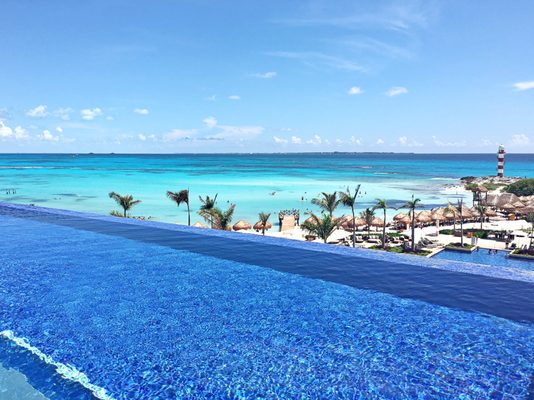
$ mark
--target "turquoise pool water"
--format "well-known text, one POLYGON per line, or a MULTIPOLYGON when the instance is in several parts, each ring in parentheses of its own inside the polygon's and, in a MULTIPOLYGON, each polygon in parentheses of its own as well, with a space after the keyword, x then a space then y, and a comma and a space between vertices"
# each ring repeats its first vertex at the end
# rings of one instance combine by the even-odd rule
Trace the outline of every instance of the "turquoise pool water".
POLYGON ((498 251, 495 253, 489 253, 487 249, 478 249, 480 250, 469 253, 445 250, 432 257, 436 259, 450 260, 499 266, 511 268, 517 268, 534 271, 534 262, 528 260, 524 260, 508 257, 508 251, 498 251))
POLYGON ((489 398, 527 399, 534 368, 534 311, 532 293, 534 277, 525 272, 503 279, 497 270, 470 265, 470 274, 451 263, 387 254, 376 256, 370 252, 237 234, 171 226, 0 204, 0 253, 3 259, 0 280, 0 364, 24 374, 29 382, 50 399, 87 398, 93 393, 102 398, 133 399, 263 399, 326 398, 340 399, 489 398), (47 358, 45 363, 34 356, 38 352, 47 358))

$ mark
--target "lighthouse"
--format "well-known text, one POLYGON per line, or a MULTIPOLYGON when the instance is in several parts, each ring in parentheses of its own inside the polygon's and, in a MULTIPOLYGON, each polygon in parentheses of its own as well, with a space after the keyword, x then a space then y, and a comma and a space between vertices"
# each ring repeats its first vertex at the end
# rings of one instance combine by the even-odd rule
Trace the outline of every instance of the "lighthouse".
POLYGON ((500 145, 498 151, 498 156, 497 175, 500 179, 501 178, 504 176, 504 161, 505 153, 504 146, 502 145, 500 145))

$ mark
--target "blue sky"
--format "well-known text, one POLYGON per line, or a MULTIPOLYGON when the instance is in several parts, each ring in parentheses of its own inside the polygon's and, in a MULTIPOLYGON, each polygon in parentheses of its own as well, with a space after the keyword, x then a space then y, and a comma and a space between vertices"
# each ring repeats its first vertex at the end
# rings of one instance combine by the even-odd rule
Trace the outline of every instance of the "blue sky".
POLYGON ((337 1, 333 0, 289 1, 142 1, 90 0, 82 2, 51 0, 3 0, 0 6, 0 152, 267 152, 322 151, 474 152, 494 152, 500 142, 513 152, 534 152, 534 2, 528 0, 502 1, 337 1))

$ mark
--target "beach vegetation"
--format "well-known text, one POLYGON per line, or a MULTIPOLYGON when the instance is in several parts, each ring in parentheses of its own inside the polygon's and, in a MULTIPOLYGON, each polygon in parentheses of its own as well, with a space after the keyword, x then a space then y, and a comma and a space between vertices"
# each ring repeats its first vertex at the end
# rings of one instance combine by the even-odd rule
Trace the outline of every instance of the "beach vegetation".
POLYGON ((522 179, 507 186, 506 188, 506 192, 515 194, 517 196, 529 196, 534 195, 534 178, 530 178, 526 179, 522 179))
POLYGON ((353 221, 352 226, 352 241, 353 247, 356 247, 356 226, 354 222, 355 220, 355 209, 357 197, 360 189, 360 185, 357 185, 353 194, 350 190, 348 186, 345 192, 339 192, 339 202, 344 206, 351 208, 352 220, 353 221))
POLYGON ((313 213, 311 213, 311 217, 301 224, 301 228, 302 228, 311 234, 316 236, 321 239, 326 243, 328 239, 334 231, 338 228, 339 224, 339 219, 333 218, 330 214, 324 213, 320 217, 313 213))
POLYGON ((486 206, 479 204, 475 206, 475 209, 479 215, 480 219, 480 230, 483 230, 483 223, 486 217, 486 216, 488 209, 486 206))
POLYGON ((319 206, 323 211, 328 213, 331 218, 333 218, 334 211, 339 206, 340 200, 337 196, 338 192, 329 193, 323 192, 317 197, 312 199, 312 204, 319 206))
POLYGON ((416 248, 415 239, 415 209, 419 207, 420 205, 421 200, 418 198, 414 198, 413 194, 411 200, 406 202, 401 208, 406 208, 410 210, 411 222, 411 252, 415 252, 416 248))
POLYGON ((216 203, 218 194, 217 194, 212 198, 208 195, 204 196, 206 197, 198 196, 201 203, 200 209, 199 209, 198 213, 206 222, 210 224, 211 228, 213 228, 213 216, 211 211, 215 208, 216 203))
POLYGON ((188 219, 188 226, 192 225, 191 224, 190 208, 189 195, 189 189, 185 189, 178 192, 167 191, 167 196, 168 198, 176 203, 178 207, 183 203, 185 203, 187 207, 188 219))
POLYGON ((261 212, 257 215, 259 215, 259 220, 261 227, 262 235, 265 235, 265 231, 271 214, 269 213, 261 212))
POLYGON ((382 247, 385 248, 386 246, 386 237, 387 239, 386 232, 386 222, 385 224, 387 210, 388 208, 392 208, 387 203, 386 199, 376 199, 376 205, 372 208, 375 210, 383 210, 383 220, 384 220, 382 236, 382 247))
POLYGON ((372 225, 373 221, 375 217, 375 213, 373 209, 371 208, 366 208, 365 210, 360 213, 360 217, 364 220, 366 225, 368 236, 370 235, 370 229, 372 225))
POLYGON ((392 246, 385 248, 380 245, 377 245, 370 247, 370 249, 377 250, 381 250, 394 253, 405 254, 411 254, 419 256, 427 256, 431 254, 432 252, 428 250, 420 250, 416 252, 407 251, 401 246, 392 246))
POLYGON ((231 224, 235 210, 235 204, 231 204, 225 211, 218 207, 213 207, 209 212, 211 216, 211 221, 212 219, 214 229, 223 230, 231 230, 231 224))
POLYGON ((126 213, 136 205, 142 202, 140 201, 142 200, 135 200, 132 195, 128 194, 123 196, 116 192, 110 192, 109 197, 115 200, 119 206, 123 209, 123 212, 122 217, 126 218, 129 215, 126 213))

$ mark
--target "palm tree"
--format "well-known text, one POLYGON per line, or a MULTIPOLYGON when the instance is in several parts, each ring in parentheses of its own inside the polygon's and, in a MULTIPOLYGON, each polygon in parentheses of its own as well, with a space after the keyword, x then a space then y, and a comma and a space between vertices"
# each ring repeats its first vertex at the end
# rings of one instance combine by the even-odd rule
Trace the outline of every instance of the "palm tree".
POLYGON ((340 201, 337 197, 337 192, 330 193, 322 192, 320 196, 312 199, 312 203, 320 207, 324 211, 328 212, 332 219, 334 211, 338 206, 340 201))
POLYGON ((259 215, 259 219, 261 224, 262 230, 262 235, 265 235, 265 230, 269 219, 271 214, 270 213, 260 212, 259 215))
POLYGON ((534 212, 531 212, 529 216, 530 217, 531 227, 531 231, 529 245, 529 251, 532 249, 534 236, 534 212))
POLYGON ((198 214, 203 217, 205 221, 210 223, 211 228, 213 228, 213 217, 211 213, 211 210, 216 207, 215 206, 218 194, 216 194, 212 199, 208 194, 204 199, 201 195, 199 197, 201 204, 198 214))
POLYGON ((179 207, 181 203, 185 203, 187 205, 188 221, 188 225, 189 227, 191 225, 190 214, 189 189, 185 189, 178 192, 167 191, 167 197, 176 203, 178 207, 179 207))
POLYGON ((338 192, 339 198, 339 202, 343 205, 351 208, 353 225, 352 223, 352 237, 353 247, 355 247, 356 241, 356 235, 355 214, 355 209, 356 201, 360 188, 359 183, 356 187, 354 195, 351 194, 349 186, 347 187, 346 192, 338 192))
POLYGON ((456 229, 456 219, 458 214, 458 210, 449 202, 447 206, 446 208, 445 206, 445 212, 448 213, 452 213, 453 217, 453 234, 455 233, 456 229))
POLYGON ((382 240, 382 247, 385 248, 386 246, 386 214, 387 208, 392 208, 390 207, 389 207, 386 200, 384 199, 376 199, 376 204, 373 208, 373 210, 382 209, 383 211, 383 217, 384 223, 383 227, 382 240))
POLYGON ((368 236, 370 236, 370 228, 372 224, 375 217, 375 213, 373 209, 371 208, 366 208, 360 215, 363 220, 365 221, 367 228, 368 236))
POLYGON ((463 225, 463 199, 459 199, 461 200, 458 200, 458 206, 460 221, 460 242, 462 248, 464 245, 464 237, 463 232, 464 234, 463 225))
POLYGON ((486 217, 487 209, 488 208, 480 204, 479 204, 475 206, 475 210, 477 211, 480 216, 480 228, 482 231, 483 227, 483 223, 486 217))
POLYGON ((410 209, 411 215, 411 248, 412 252, 415 252, 415 209, 420 205, 418 204, 422 201, 418 198, 414 198, 414 195, 412 195, 412 200, 405 203, 401 208, 406 208, 410 209))
POLYGON ((210 211, 212 217, 213 225, 215 229, 224 230, 230 230, 231 226, 231 223, 235 209, 235 204, 231 204, 227 210, 225 211, 217 207, 212 208, 210 211))
POLYGON ((320 219, 316 214, 311 213, 311 221, 307 220, 301 224, 301 227, 310 233, 315 235, 320 238, 326 243, 331 234, 337 229, 339 223, 337 219, 333 218, 328 214, 323 213, 320 219))
POLYGON ((110 192, 109 197, 115 200, 123 209, 123 217, 126 218, 127 216, 127 211, 134 207, 136 205, 142 202, 140 201, 142 200, 134 200, 132 195, 128 194, 124 196, 122 196, 119 194, 115 192, 110 192))

